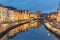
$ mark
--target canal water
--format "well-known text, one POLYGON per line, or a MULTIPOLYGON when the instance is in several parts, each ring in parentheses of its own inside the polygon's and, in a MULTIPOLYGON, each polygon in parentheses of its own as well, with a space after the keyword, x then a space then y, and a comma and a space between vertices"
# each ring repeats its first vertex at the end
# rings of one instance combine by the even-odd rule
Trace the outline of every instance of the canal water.
POLYGON ((60 40, 60 39, 55 36, 55 35, 48 31, 42 23, 35 21, 30 23, 29 24, 28 29, 24 32, 20 32, 17 34, 15 34, 17 35, 13 37, 8 39, 9 40, 60 40))

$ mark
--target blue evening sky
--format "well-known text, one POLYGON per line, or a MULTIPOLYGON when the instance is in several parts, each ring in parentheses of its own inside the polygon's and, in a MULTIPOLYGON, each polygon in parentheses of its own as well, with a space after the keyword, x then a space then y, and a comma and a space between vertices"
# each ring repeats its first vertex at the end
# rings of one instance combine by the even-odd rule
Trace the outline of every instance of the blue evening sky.
POLYGON ((0 3, 4 5, 5 6, 12 6, 18 8, 16 9, 25 10, 23 9, 28 10, 34 12, 34 11, 41 10, 44 12, 48 12, 57 11, 58 6, 59 2, 59 0, 0 0, 0 3))

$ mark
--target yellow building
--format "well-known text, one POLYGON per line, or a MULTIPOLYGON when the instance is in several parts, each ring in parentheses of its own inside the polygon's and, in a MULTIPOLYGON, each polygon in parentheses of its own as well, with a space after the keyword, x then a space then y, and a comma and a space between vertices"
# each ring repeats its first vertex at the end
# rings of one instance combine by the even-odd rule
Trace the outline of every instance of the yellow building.
POLYGON ((14 21, 18 21, 19 13, 19 11, 15 10, 14 13, 14 21))
POLYGON ((21 21, 23 20, 23 16, 22 11, 20 11, 18 17, 19 15, 18 20, 21 21))
POLYGON ((23 18, 23 20, 29 20, 29 12, 27 10, 23 10, 22 12, 23 18))
POLYGON ((51 12, 50 17, 49 19, 54 20, 58 19, 57 18, 57 12, 51 12))
POLYGON ((57 22, 60 23, 60 1, 59 4, 58 10, 57 13, 58 11, 57 16, 57 22))
POLYGON ((36 11, 34 16, 36 17, 33 18, 38 19, 39 15, 38 11, 37 13, 36 11))
POLYGON ((31 12, 30 15, 30 20, 34 19, 35 15, 34 17, 34 13, 31 12))
POLYGON ((24 20, 29 20, 29 12, 26 10, 21 10, 19 13, 19 19, 18 17, 19 21, 24 20))
POLYGON ((39 17, 39 13, 35 12, 36 13, 31 12, 30 15, 30 19, 38 19, 39 17))

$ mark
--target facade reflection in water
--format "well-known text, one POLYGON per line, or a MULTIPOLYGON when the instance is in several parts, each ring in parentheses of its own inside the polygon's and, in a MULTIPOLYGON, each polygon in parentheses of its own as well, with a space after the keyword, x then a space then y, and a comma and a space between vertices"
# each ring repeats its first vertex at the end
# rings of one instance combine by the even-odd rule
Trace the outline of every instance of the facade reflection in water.
POLYGON ((21 32, 25 32, 29 30, 27 29, 31 28, 29 27, 36 28, 41 24, 37 21, 32 21, 29 23, 24 24, 20 26, 19 26, 16 28, 12 30, 8 33, 8 37, 10 37, 16 35, 17 35, 17 33, 21 32))
MULTIPOLYGON (((19 26, 16 28, 12 30, 8 33, 7 32, 5 39, 7 36, 10 40, 11 36, 12 38, 16 36, 14 35, 16 35, 21 32, 27 32, 29 28, 37 28, 42 25, 41 24, 39 21, 32 21, 29 23, 24 24, 20 26, 19 26)), ((47 34, 49 38, 50 34, 49 33, 50 31, 49 30, 46 32, 49 34, 47 34)), ((5 24, 3 25, 8 26, 10 24, 5 24)), ((40 31, 45 30, 42 26, 42 30, 40 31)), ((60 40, 60 38, 57 37, 58 40, 60 40)), ((2 24, 1 26, 3 26, 2 24)), ((16 22, 16 24, 17 24, 17 23, 16 22)), ((40 29, 39 28, 39 30, 40 30, 40 29)), ((52 33, 52 32, 51 31, 51 33, 52 33)))
MULTIPOLYGON (((42 30, 46 30, 40 25, 43 24, 38 21, 31 21, 31 22, 20 26, 15 29, 13 29, 15 33, 19 33, 20 34, 19 32, 29 32, 28 29, 31 28, 37 28, 42 27, 42 30)), ((47 36, 48 34, 47 40, 49 36, 50 38, 52 34, 52 38, 50 39, 48 40, 52 40, 51 39, 54 38, 58 40, 60 40, 60 38, 59 38, 55 36, 54 37, 52 33, 51 35, 52 31, 51 33, 48 29, 46 33, 44 31, 42 34, 45 33, 45 34, 48 33, 47 36)), ((39 30, 40 30, 40 29, 39 28, 39 30)), ((23 36, 24 36, 24 35, 23 34, 23 36)), ((15 36, 14 35, 14 37, 15 37, 15 36)))

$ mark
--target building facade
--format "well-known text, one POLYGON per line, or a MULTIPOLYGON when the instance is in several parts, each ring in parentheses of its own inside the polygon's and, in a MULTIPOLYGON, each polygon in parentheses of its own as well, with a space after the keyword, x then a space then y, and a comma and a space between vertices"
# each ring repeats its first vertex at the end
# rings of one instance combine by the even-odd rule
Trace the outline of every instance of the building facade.
POLYGON ((57 15, 57 22, 60 23, 60 1, 59 4, 57 12, 58 12, 57 15))
POLYGON ((57 12, 51 12, 49 16, 49 19, 52 20, 56 20, 57 18, 57 12))
POLYGON ((8 20, 7 21, 8 13, 8 8, 5 7, 0 5, 0 22, 7 22, 8 20))
POLYGON ((18 21, 19 13, 19 11, 15 10, 14 13, 14 20, 15 22, 18 21))
POLYGON ((6 6, 0 5, 0 22, 12 22, 26 20, 24 21, 34 19, 38 19, 39 15, 39 12, 40 11, 31 13, 27 10, 21 10, 21 11, 16 9, 16 8, 10 6, 6 6))
POLYGON ((24 20, 29 20, 29 14, 28 10, 24 10, 22 11, 23 19, 24 20))

